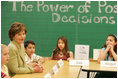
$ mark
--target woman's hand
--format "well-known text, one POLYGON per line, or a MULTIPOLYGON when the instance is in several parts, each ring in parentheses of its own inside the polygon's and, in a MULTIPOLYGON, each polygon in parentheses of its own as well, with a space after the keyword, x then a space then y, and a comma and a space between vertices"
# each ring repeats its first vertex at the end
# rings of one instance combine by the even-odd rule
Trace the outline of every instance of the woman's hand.
POLYGON ((34 68, 34 72, 38 73, 39 72, 40 73, 44 71, 42 70, 44 70, 42 66, 37 64, 34 68))
POLYGON ((38 64, 34 62, 35 63, 29 63, 27 64, 31 66, 34 67, 38 64))

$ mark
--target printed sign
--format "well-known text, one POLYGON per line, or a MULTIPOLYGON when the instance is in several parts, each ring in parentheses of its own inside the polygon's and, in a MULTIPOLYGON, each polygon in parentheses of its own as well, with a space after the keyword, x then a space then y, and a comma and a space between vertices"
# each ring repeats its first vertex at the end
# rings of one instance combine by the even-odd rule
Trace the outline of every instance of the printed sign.
POLYGON ((75 45, 75 59, 78 60, 89 60, 89 45, 75 45))
POLYGON ((64 64, 61 58, 57 63, 59 67, 62 67, 64 64))
POLYGON ((51 78, 51 74, 49 73, 48 73, 43 77, 46 78, 51 78))
POLYGON ((52 68, 53 73, 56 74, 58 71, 58 69, 56 65, 52 68))
POLYGON ((97 60, 99 56, 100 50, 102 49, 93 49, 93 60, 97 60))
POLYGON ((89 60, 70 60, 69 63, 69 65, 76 66, 89 66, 89 60))
POLYGON ((101 61, 100 63, 101 67, 117 67, 117 62, 115 61, 101 61))

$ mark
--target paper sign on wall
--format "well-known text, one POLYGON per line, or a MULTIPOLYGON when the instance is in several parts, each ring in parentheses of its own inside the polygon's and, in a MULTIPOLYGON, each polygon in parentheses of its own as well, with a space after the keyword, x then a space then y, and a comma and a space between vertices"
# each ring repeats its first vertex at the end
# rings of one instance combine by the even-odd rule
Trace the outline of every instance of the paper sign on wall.
POLYGON ((100 61, 101 68, 102 67, 117 67, 117 61, 100 61))
POLYGON ((75 59, 78 60, 89 60, 89 45, 75 45, 75 59))
POLYGON ((93 60, 97 60, 99 56, 100 50, 102 49, 93 49, 93 60))

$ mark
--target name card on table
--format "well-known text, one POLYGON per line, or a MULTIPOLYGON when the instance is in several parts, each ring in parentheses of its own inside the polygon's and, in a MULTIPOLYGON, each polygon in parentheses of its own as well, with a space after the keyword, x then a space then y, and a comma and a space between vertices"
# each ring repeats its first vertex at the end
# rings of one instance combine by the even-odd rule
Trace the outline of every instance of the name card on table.
POLYGON ((52 68, 52 71, 55 75, 58 71, 58 67, 56 65, 52 68))
POLYGON ((101 61, 100 63, 101 67, 117 67, 117 62, 115 61, 101 61))
POLYGON ((75 45, 75 59, 78 60, 89 60, 89 45, 75 45))
POLYGON ((69 63, 69 65, 76 66, 89 66, 89 60, 70 60, 69 63))
POLYGON ((51 74, 49 73, 48 73, 43 77, 46 78, 51 78, 51 74))
POLYGON ((61 67, 65 64, 63 62, 61 58, 57 63, 58 66, 61 67))

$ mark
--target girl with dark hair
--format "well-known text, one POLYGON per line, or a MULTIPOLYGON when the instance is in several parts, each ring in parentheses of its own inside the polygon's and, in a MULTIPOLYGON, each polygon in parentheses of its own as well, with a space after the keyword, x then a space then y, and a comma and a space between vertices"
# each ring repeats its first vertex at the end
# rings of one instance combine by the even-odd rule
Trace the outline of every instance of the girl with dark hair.
MULTIPOLYGON (((117 37, 113 34, 109 34, 106 40, 106 43, 102 48, 99 55, 98 59, 98 63, 100 63, 100 61, 117 61, 117 37)), ((108 72, 100 72, 98 73, 97 73, 95 77, 98 78, 116 78, 117 77, 117 73, 113 73, 112 71, 112 73, 108 72)))
POLYGON ((67 60, 70 61, 68 60, 73 59, 73 53, 70 51, 68 51, 68 44, 67 39, 63 36, 62 36, 58 38, 56 47, 53 52, 51 58, 51 59, 56 60, 62 59, 63 60, 67 60))

